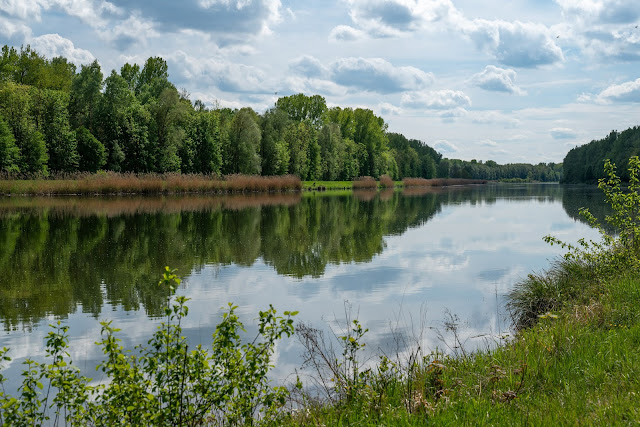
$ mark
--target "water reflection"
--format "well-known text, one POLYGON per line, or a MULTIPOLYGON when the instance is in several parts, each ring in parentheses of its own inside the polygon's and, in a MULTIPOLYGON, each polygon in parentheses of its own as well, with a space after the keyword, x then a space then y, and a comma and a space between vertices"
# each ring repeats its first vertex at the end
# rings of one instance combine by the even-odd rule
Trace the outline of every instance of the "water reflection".
MULTIPOLYGON (((185 280, 178 291, 190 298, 190 314, 184 325, 187 338, 206 343, 219 320, 220 308, 232 300, 249 326, 256 313, 272 302, 279 310, 300 310, 300 320, 319 326, 325 322, 336 325, 343 316, 345 300, 352 304, 355 314, 370 331, 367 337, 368 349, 387 349, 395 343, 389 331, 410 331, 418 321, 437 328, 442 322, 445 308, 461 317, 461 338, 505 331, 509 324, 502 307, 503 297, 517 280, 533 270, 544 269, 560 249, 543 243, 543 235, 552 234, 569 241, 598 235, 576 219, 578 206, 588 207, 594 212, 604 212, 599 190, 589 187, 564 187, 556 185, 489 185, 441 189, 408 189, 403 192, 351 193, 235 197, 79 198, 0 198, 0 267, 4 273, 0 280, 0 315, 5 331, 0 337, 0 346, 11 347, 15 360, 6 373, 18 378, 21 359, 44 355, 43 338, 52 319, 62 317, 71 327, 72 356, 89 375, 103 355, 93 343, 99 338, 99 319, 114 319, 114 326, 122 329, 123 344, 130 348, 146 341, 155 328, 166 296, 156 284, 165 264, 179 269, 185 280)), ((292 339, 278 346, 277 376, 284 377, 298 367, 300 350, 292 339)), ((434 335, 425 335, 421 344, 425 350, 443 346, 434 335)))
MULTIPOLYGON (((5 328, 25 327, 48 315, 65 316, 80 307, 82 311, 99 317, 105 304, 121 306, 125 311, 142 309, 150 316, 159 316, 166 294, 156 285, 158 273, 164 265, 171 265, 184 274, 201 271, 205 266, 237 265, 251 267, 259 260, 280 274, 297 278, 321 278, 329 265, 370 261, 386 249, 385 236, 397 236, 426 223, 449 205, 493 205, 499 200, 508 203, 525 200, 541 203, 560 201, 570 217, 577 217, 577 205, 599 206, 594 192, 587 187, 574 191, 555 185, 489 185, 448 189, 406 189, 402 194, 392 191, 364 192, 335 196, 327 194, 223 197, 7 198, 0 200, 0 268, 7 273, 0 280, 0 311, 5 328)), ((461 269, 469 261, 467 252, 455 252, 449 232, 445 232, 436 246, 441 248, 424 258, 434 272, 461 269)), ((336 282, 363 291, 392 282, 399 269, 384 268, 341 278, 336 282)), ((495 280, 506 274, 503 267, 481 273, 477 278, 495 280)), ((461 221, 476 228, 482 219, 471 216, 461 221)), ((508 232, 496 236, 503 241, 511 241, 513 237, 508 232)), ((552 231, 560 231, 558 223, 552 223, 552 231)), ((426 256, 421 247, 417 256, 426 256)), ((477 236, 480 243, 487 237, 477 236)))

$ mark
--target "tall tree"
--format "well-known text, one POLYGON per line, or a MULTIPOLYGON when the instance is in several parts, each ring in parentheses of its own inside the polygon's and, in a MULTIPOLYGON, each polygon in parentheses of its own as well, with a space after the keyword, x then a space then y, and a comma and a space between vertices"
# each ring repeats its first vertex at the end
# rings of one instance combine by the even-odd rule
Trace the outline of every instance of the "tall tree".
POLYGON ((71 85, 69 107, 71 123, 73 127, 85 126, 92 134, 96 134, 96 125, 98 121, 97 114, 101 103, 103 83, 103 76, 100 65, 97 60, 88 65, 82 65, 80 73, 75 76, 71 85))
POLYGON ((9 172, 19 172, 20 154, 18 146, 15 143, 15 139, 9 127, 3 117, 0 114, 0 171, 9 172))
POLYGON ((230 130, 230 144, 231 148, 230 155, 232 167, 232 173, 257 174, 261 173, 261 160, 259 154, 261 138, 260 128, 257 122, 257 118, 255 112, 249 108, 243 108, 236 113, 231 121, 230 130))
POLYGON ((322 96, 318 95, 308 96, 301 93, 293 95, 279 98, 276 103, 277 109, 284 111, 292 121, 309 121, 311 125, 317 129, 324 123, 327 110, 326 101, 322 96))

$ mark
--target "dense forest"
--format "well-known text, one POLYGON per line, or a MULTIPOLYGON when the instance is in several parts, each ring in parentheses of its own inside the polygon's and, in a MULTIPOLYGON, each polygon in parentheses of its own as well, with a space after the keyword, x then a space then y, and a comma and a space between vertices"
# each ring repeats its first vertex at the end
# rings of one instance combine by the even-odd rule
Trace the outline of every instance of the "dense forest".
POLYGON ((609 135, 600 140, 594 140, 587 144, 574 148, 568 152, 564 160, 564 174, 562 182, 569 183, 593 183, 604 177, 604 161, 609 158, 617 167, 618 172, 624 180, 628 180, 628 162, 629 158, 640 154, 640 127, 635 126, 622 132, 611 131, 609 135))
POLYGON ((388 132, 386 121, 368 109, 328 107, 323 96, 298 94, 279 98, 273 107, 261 114, 251 109, 208 108, 199 100, 191 101, 185 90, 179 91, 169 80, 167 63, 160 57, 151 57, 142 65, 125 63, 118 73, 115 69, 105 78, 98 61, 77 67, 61 56, 49 60, 28 46, 18 49, 4 45, 0 59, 0 170, 15 176, 46 176, 52 172, 65 172, 109 170, 118 172, 157 173, 175 172, 226 175, 236 173, 270 175, 293 174, 304 180, 351 180, 359 176, 379 176, 385 173, 397 180, 405 177, 499 179, 558 181, 561 176, 561 164, 515 164, 499 165, 492 161, 467 161, 446 159, 424 142, 388 132))

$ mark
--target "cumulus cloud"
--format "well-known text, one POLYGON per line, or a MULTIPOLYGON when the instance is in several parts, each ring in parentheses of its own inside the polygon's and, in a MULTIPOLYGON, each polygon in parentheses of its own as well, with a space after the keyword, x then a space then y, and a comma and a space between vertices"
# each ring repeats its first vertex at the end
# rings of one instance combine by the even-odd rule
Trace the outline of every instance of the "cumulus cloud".
POLYGON ((454 144, 446 140, 439 140, 434 143, 434 149, 439 152, 445 155, 456 153, 460 151, 458 147, 454 144))
POLYGON ((516 67, 531 68, 562 62, 564 58, 561 48, 557 44, 549 28, 541 24, 525 23, 519 21, 511 22, 496 20, 491 21, 480 19, 470 21, 465 21, 460 29, 480 48, 493 55, 496 60, 503 64, 516 67))
POLYGON ((471 100, 463 91, 447 90, 436 90, 438 91, 420 92, 412 92, 404 94, 401 101, 403 106, 410 108, 417 109, 454 110, 452 109, 468 107, 471 105, 471 100))
POLYGON ((274 85, 268 81, 264 72, 256 67, 235 63, 213 58, 197 58, 189 55, 182 51, 178 51, 166 57, 171 69, 176 71, 179 80, 194 82, 201 86, 213 85, 223 91, 228 92, 259 93, 265 94, 274 92, 274 85))
POLYGON ((640 16, 640 4, 635 0, 556 0, 556 2, 561 8, 564 15, 568 17, 585 21, 591 23, 608 23, 619 24, 635 22, 640 16))
POLYGON ((400 115, 404 112, 401 108, 394 105, 386 102, 383 102, 378 105, 378 109, 383 116, 392 115, 400 115))
POLYGON ((39 53, 49 58, 60 56, 67 58, 71 62, 78 65, 91 63, 95 58, 92 53, 87 50, 76 48, 71 40, 64 38, 57 34, 47 34, 32 39, 31 42, 32 47, 39 53))
POLYGON ((505 69, 490 65, 485 67, 485 71, 474 75, 471 79, 472 84, 488 91, 495 91, 521 95, 527 94, 524 91, 515 84, 516 72, 512 69, 505 69))
POLYGON ((330 67, 332 81, 344 86, 381 93, 392 93, 410 90, 420 90, 433 82, 434 76, 417 68, 408 66, 397 67, 382 58, 360 58, 351 57, 340 59, 332 63, 330 67))
POLYGON ((640 77, 638 79, 620 84, 610 86, 601 92, 598 96, 598 100, 605 102, 640 102, 640 77))
POLYGON ((346 0, 350 7, 350 16, 353 22, 373 37, 384 37, 395 36, 425 28, 430 23, 443 20, 456 10, 450 0, 432 0, 426 1, 404 0, 346 0))
POLYGON ((468 19, 456 8, 450 0, 431 0, 427 1, 405 0, 346 0, 352 22, 356 28, 345 26, 335 27, 331 36, 333 40, 352 40, 362 36, 356 31, 361 31, 372 37, 395 37, 410 33, 434 28, 437 23, 442 23, 445 28, 457 30, 474 41, 479 48, 486 51, 502 64, 517 67, 531 68, 563 61, 564 56, 549 28, 541 24, 478 19, 468 19))
POLYGON ((577 133, 573 129, 560 127, 558 127, 550 129, 549 133, 550 133, 553 139, 561 140, 564 139, 573 139, 577 137, 577 133))
POLYGON ((329 40, 337 42, 342 41, 353 41, 358 40, 364 38, 365 34, 363 31, 357 29, 350 26, 344 25, 339 25, 332 29, 329 36, 329 40))
POLYGON ((635 0, 556 0, 567 20, 571 23, 572 37, 579 48, 588 56, 604 62, 615 61, 640 61, 640 34, 634 24, 640 19, 640 3, 635 0))
POLYGON ((328 74, 328 69, 322 64, 320 60, 312 56, 304 55, 290 62, 289 66, 290 70, 297 74, 308 77, 326 77, 328 74))
POLYGON ((21 23, 10 20, 0 16, 0 34, 12 41, 16 41, 16 44, 22 43, 26 39, 30 37, 32 32, 31 28, 21 23))
POLYGON ((112 3, 128 15, 137 13, 151 20, 163 31, 177 31, 183 29, 190 29, 199 30, 211 34, 222 35, 226 38, 247 36, 266 33, 270 33, 272 26, 281 21, 281 0, 186 0, 178 2, 163 2, 163 6, 159 7, 155 2, 146 0, 111 0, 112 3))

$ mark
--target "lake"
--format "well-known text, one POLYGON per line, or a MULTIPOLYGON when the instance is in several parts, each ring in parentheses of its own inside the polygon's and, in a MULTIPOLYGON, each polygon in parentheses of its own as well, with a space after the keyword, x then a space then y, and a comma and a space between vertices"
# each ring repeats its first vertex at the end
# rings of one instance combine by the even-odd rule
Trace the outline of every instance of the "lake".
MULTIPOLYGON (((100 338, 100 320, 113 320, 126 348, 145 343, 158 325, 168 293, 157 285, 165 264, 177 269, 183 281, 177 292, 191 298, 189 315, 184 322, 185 335, 194 342, 207 343, 228 301, 235 303, 250 335, 255 331, 255 316, 271 303, 280 311, 299 310, 298 320, 326 330, 340 331, 346 317, 358 318, 369 331, 364 339, 371 351, 400 352, 417 339, 425 352, 453 347, 443 322, 452 316, 457 319, 461 339, 469 349, 495 345, 509 332, 510 318, 504 307, 506 293, 528 273, 544 270, 562 250, 544 243, 542 237, 549 234, 574 243, 580 237, 597 238, 597 233, 578 219, 578 208, 585 206, 601 217, 604 211, 602 192, 594 187, 547 184, 490 184, 476 186, 398 191, 178 197, 8 197, 0 199, 0 321, 2 325, 0 347, 10 347, 13 361, 5 364, 4 375, 16 380, 25 358, 44 358, 44 340, 49 324, 58 319, 70 326, 71 356, 84 373, 98 382, 104 379, 94 368, 102 358, 102 352, 94 343, 100 338), (399 334, 410 338, 409 343, 398 339, 399 334)), ((274 378, 283 379, 301 365, 301 345, 294 338, 282 341, 277 348, 274 378)), ((16 387, 10 379, 8 389, 16 387)))

